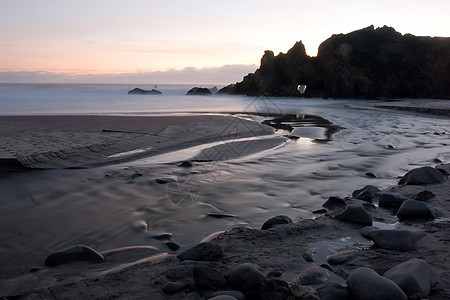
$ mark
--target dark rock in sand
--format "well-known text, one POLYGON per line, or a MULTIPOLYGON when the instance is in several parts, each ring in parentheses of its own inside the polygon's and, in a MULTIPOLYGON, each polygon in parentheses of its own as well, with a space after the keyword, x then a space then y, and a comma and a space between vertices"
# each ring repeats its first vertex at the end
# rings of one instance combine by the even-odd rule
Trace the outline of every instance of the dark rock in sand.
POLYGON ((412 297, 413 295, 418 296, 422 299, 429 295, 431 288, 431 284, 432 270, 429 264, 425 261, 421 259, 413 258, 394 267, 385 272, 383 276, 391 280, 397 284, 403 291, 408 297, 412 297))
POLYGON ((174 235, 171 233, 163 233, 159 234, 151 237, 158 240, 165 240, 169 239, 174 235))
MULTIPOLYGON (((212 293, 209 299, 225 299, 223 298, 215 298, 213 297, 224 296, 228 296, 233 297, 238 300, 245 300, 245 295, 242 293, 238 291, 217 291, 217 292, 212 293)), ((229 299, 231 299, 230 297, 229 299)))
POLYGON ((434 198, 436 195, 432 192, 428 190, 425 190, 420 192, 414 196, 414 200, 423 201, 428 201, 430 199, 434 198))
POLYGON ((268 273, 267 278, 270 278, 277 277, 277 278, 283 275, 284 273, 285 272, 281 269, 279 268, 275 268, 273 269, 268 273))
POLYGON ((308 250, 307 252, 303 253, 302 258, 307 262, 314 262, 315 260, 314 253, 312 251, 308 250))
POLYGON ((208 213, 207 216, 219 219, 224 218, 236 218, 236 216, 231 214, 221 213, 208 213))
POLYGON ((384 300, 388 299, 407 300, 407 297, 403 291, 391 280, 380 275, 372 269, 364 267, 360 267, 350 273, 347 279, 348 288, 355 300, 384 300))
POLYGON ((175 293, 183 289, 188 286, 188 284, 187 282, 175 281, 170 281, 166 283, 160 288, 164 291, 164 292, 170 294, 175 293))
POLYGON ((179 250, 180 246, 178 243, 171 241, 167 241, 169 242, 165 242, 166 246, 171 250, 175 251, 179 250))
POLYGON ((387 193, 381 193, 379 199, 379 206, 381 207, 385 207, 389 208, 389 207, 393 208, 397 208, 400 207, 403 202, 410 199, 399 195, 387 193))
POLYGON ((322 209, 318 209, 311 212, 314 214, 322 214, 328 212, 328 210, 324 208, 322 209))
POLYGON ((210 95, 212 94, 210 90, 211 89, 199 87, 195 87, 191 89, 187 92, 187 95, 210 95))
POLYGON ((160 95, 163 93, 155 89, 150 90, 146 90, 138 88, 134 88, 134 89, 129 91, 128 94, 141 95, 160 95))
POLYGON ((291 284, 290 286, 291 292, 294 297, 294 299, 303 300, 320 300, 317 296, 306 287, 303 286, 299 284, 291 284))
POLYGON ((362 204, 350 204, 346 206, 344 211, 336 216, 337 219, 349 222, 354 223, 365 225, 372 225, 372 219, 370 215, 364 208, 362 204))
POLYGON ((229 279, 230 284, 235 287, 239 290, 244 292, 256 289, 265 281, 266 277, 259 269, 257 265, 250 263, 244 263, 235 267, 232 272, 229 279))
POLYGON ((277 279, 268 279, 261 284, 260 288, 252 293, 249 293, 248 297, 249 299, 272 300, 284 300, 288 298, 291 293, 289 285, 286 281, 281 280, 277 279))
POLYGON ((345 251, 343 252, 335 253, 327 256, 326 259, 327 262, 331 265, 339 265, 349 260, 354 257, 354 252, 352 251, 345 251))
POLYGON ((361 189, 353 191, 352 196, 353 198, 371 202, 374 200, 378 199, 380 190, 378 187, 371 185, 366 185, 361 189))
POLYGON ((370 172, 366 172, 365 175, 370 178, 378 178, 374 173, 370 172))
POLYGON ((49 267, 54 267, 59 265, 68 263, 74 261, 84 261, 94 263, 101 263, 105 261, 105 258, 100 253, 93 249, 87 246, 83 245, 75 245, 77 246, 70 247, 54 253, 48 256, 44 264, 49 267))
POLYGON ((295 281, 296 281, 303 285, 315 285, 322 284, 326 282, 328 278, 328 272, 324 269, 317 266, 311 266, 302 271, 296 278, 295 281))
POLYGON ((318 293, 320 300, 351 300, 353 299, 351 294, 347 287, 345 287, 338 283, 334 282, 327 282, 327 283, 320 287, 316 289, 317 294, 318 293))
POLYGON ((275 225, 288 224, 292 223, 292 219, 287 216, 283 215, 279 215, 268 220, 262 225, 261 230, 266 230, 271 228, 275 226, 275 225))
POLYGON ((182 162, 177 166, 186 168, 193 167, 193 163, 190 161, 184 161, 182 162))
POLYGON ((420 201, 414 200, 406 200, 408 201, 404 201, 400 207, 397 212, 397 217, 407 219, 434 219, 436 218, 434 214, 431 210, 426 203, 420 201))
POLYGON ((225 286, 226 282, 225 276, 223 275, 221 271, 216 269, 205 266, 198 266, 194 268, 193 275, 194 281, 197 288, 203 290, 217 290, 225 286))
POLYGON ((327 209, 332 210, 343 208, 347 205, 344 199, 337 197, 329 197, 327 201, 321 205, 325 208, 327 209))
POLYGON ((369 239, 369 232, 376 229, 380 229, 378 227, 372 226, 367 226, 362 228, 361 228, 359 232, 360 232, 361 236, 362 236, 367 239, 369 239))
POLYGON ((157 178, 155 181, 160 184, 167 184, 172 182, 176 182, 177 181, 176 178, 170 177, 164 177, 160 178, 157 178))
POLYGON ((438 183, 442 183, 446 181, 446 179, 444 175, 436 169, 431 167, 425 166, 427 167, 422 167, 411 170, 404 175, 400 180, 398 184, 401 185, 421 185, 438 183))
POLYGON ((206 261, 212 261, 217 259, 223 256, 223 247, 215 243, 207 242, 203 242, 177 255, 178 258, 182 260, 206 261))
POLYGON ((421 229, 417 230, 401 229, 385 230, 387 229, 373 229, 368 234, 369 239, 373 241, 376 246, 381 248, 393 250, 406 251, 412 249, 418 240, 425 236, 425 232, 421 229))

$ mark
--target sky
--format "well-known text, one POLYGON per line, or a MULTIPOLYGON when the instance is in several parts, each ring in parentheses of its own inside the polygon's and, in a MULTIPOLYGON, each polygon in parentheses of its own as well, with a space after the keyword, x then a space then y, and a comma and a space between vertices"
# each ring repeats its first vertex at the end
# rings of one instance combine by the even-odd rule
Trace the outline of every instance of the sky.
POLYGON ((401 33, 428 36, 450 36, 450 0, 444 0, 388 0, 370 1, 352 0, 348 1, 324 0, 307 1, 299 0, 246 0, 209 1, 203 0, 125 0, 0 0, 0 82, 47 81, 77 82, 84 81, 98 81, 119 83, 127 80, 142 81, 152 78, 167 81, 162 83, 190 83, 197 80, 203 82, 240 81, 244 75, 256 69, 265 50, 272 50, 276 53, 288 51, 299 39, 303 42, 309 55, 315 56, 320 43, 334 34, 346 33, 373 25, 379 27, 386 25, 393 27, 401 33))

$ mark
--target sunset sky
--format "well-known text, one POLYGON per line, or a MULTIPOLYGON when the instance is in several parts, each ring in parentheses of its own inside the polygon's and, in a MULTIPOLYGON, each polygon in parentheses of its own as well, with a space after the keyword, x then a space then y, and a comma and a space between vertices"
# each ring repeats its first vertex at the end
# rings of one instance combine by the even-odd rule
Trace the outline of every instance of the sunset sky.
POLYGON ((87 74, 119 74, 123 73, 160 74, 179 76, 184 68, 195 68, 199 73, 203 70, 221 70, 227 65, 227 72, 236 73, 236 81, 240 80, 247 72, 256 69, 264 50, 270 49, 276 53, 285 52, 298 40, 302 40, 309 55, 315 56, 320 43, 335 33, 346 33, 372 25, 376 27, 386 25, 394 27, 398 32, 417 35, 450 36, 450 0, 424 0, 335 1, 327 0, 305 1, 232 0, 220 1, 192 0, 188 1, 118 0, 0 0, 0 82, 22 80, 20 75, 41 76, 57 75, 66 80, 78 80, 87 74), (7 77, 14 71, 16 76, 7 77))

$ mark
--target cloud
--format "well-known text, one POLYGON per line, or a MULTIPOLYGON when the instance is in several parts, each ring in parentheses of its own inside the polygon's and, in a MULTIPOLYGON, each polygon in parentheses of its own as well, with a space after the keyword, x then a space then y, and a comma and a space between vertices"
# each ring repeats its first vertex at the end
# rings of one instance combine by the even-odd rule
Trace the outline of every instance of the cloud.
POLYGON ((179 70, 158 71, 111 74, 75 74, 59 73, 40 71, 0 71, 0 82, 5 83, 113 83, 136 84, 228 84, 237 82, 242 80, 243 76, 258 69, 256 65, 226 65, 219 67, 212 67, 198 68, 190 67, 179 70))

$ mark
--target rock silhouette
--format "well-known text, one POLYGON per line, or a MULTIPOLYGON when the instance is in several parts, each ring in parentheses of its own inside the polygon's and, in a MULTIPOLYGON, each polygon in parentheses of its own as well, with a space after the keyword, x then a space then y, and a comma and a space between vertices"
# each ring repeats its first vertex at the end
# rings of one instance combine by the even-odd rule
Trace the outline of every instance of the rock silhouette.
POLYGON ((386 26, 377 29, 372 26, 346 34, 337 34, 324 41, 319 48, 317 57, 311 57, 306 54, 304 45, 300 40, 286 53, 280 53, 276 57, 272 51, 265 51, 261 61, 260 68, 244 77, 242 81, 228 86, 220 90, 219 93, 274 96, 301 96, 297 88, 299 84, 306 84, 307 88, 304 97, 360 98, 395 97, 400 98, 437 98, 450 99, 450 70, 448 60, 448 56, 450 52, 450 38, 440 37, 424 37, 407 34, 403 35, 391 28, 386 26))

